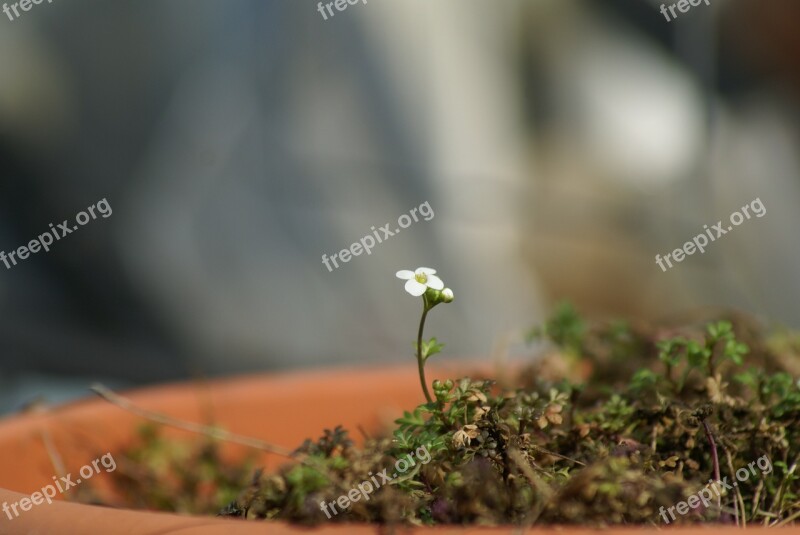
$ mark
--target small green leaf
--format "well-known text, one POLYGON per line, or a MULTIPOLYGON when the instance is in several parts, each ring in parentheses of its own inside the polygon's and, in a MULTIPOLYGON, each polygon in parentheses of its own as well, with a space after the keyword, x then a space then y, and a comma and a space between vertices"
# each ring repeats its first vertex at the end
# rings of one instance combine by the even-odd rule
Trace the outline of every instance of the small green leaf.
POLYGON ((444 346, 444 343, 439 343, 435 337, 434 337, 427 341, 422 340, 422 358, 426 359, 440 352, 444 346))
POLYGON ((402 425, 411 426, 422 426, 425 424, 425 420, 422 416, 420 407, 417 407, 412 414, 405 410, 402 417, 395 420, 395 423, 402 425))
POLYGON ((708 363, 709 359, 711 355, 711 351, 694 341, 689 341, 686 346, 687 354, 687 359, 690 365, 690 366, 698 368, 705 367, 708 363))
POLYGON ((678 349, 686 342, 681 339, 673 339, 671 340, 663 340, 656 343, 657 348, 659 349, 659 353, 658 357, 661 361, 670 366, 673 367, 678 365, 680 361, 680 355, 678 349))

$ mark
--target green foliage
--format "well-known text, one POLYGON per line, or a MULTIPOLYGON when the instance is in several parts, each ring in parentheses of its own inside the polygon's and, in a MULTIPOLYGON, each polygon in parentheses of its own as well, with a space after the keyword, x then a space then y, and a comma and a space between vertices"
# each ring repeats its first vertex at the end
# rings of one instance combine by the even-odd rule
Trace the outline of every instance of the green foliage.
POLYGON ((761 391, 765 399, 773 401, 772 412, 776 418, 782 418, 793 415, 796 417, 800 412, 800 381, 794 381, 792 377, 787 373, 783 372, 778 372, 763 379, 761 391))
POLYGON ((737 341, 731 323, 726 321, 720 321, 708 325, 707 329, 710 336, 708 344, 712 347, 719 342, 723 342, 723 357, 731 360, 737 365, 742 365, 743 361, 743 356, 749 352, 749 348, 743 343, 737 341))
MULTIPOLYGON (((714 378, 720 364, 727 360, 738 366, 742 364, 744 355, 748 353, 749 349, 745 344, 737 340, 731 323, 727 321, 710 322, 706 327, 706 334, 701 341, 680 336, 658 341, 655 343, 658 353, 658 358, 665 366, 665 375, 675 391, 679 393, 683 392, 688 378, 693 371, 699 375, 714 378), (680 367, 684 369, 679 378, 675 379, 672 372, 680 367)), ((643 381, 651 379, 645 374, 639 376, 635 375, 630 387, 640 391, 644 386, 643 381)), ((752 376, 746 373, 736 375, 735 379, 739 382, 754 380, 752 376)))
POLYGON ((705 347, 694 341, 690 340, 685 343, 686 357, 687 361, 690 367, 702 369, 708 367, 711 357, 712 351, 707 347, 705 347))
POLYGON ((647 391, 655 388, 660 383, 660 376, 651 370, 649 369, 641 369, 636 372, 632 378, 630 384, 630 389, 635 392, 647 391))
POLYGON ((212 514, 218 511, 221 503, 227 503, 234 499, 250 479, 253 472, 253 463, 251 458, 232 466, 222 461, 217 440, 205 438, 191 442, 181 442, 168 439, 163 436, 161 428, 151 424, 140 427, 138 440, 120 456, 115 455, 120 469, 113 472, 112 481, 118 493, 129 501, 132 507, 196 514, 212 514))
POLYGON ((423 360, 426 360, 430 357, 438 353, 443 349, 444 345, 443 343, 439 343, 435 337, 433 337, 429 340, 423 340, 422 342, 421 355, 423 360))
POLYGON ((605 404, 602 410, 590 415, 588 421, 597 423, 600 429, 613 433, 617 433, 631 425, 630 417, 633 413, 635 409, 620 395, 614 394, 605 404))
POLYGON ((300 509, 309 495, 318 490, 323 489, 329 485, 329 479, 317 468, 313 468, 303 464, 298 464, 293 467, 286 473, 285 480, 288 486, 288 492, 287 501, 289 506, 300 509))
POLYGON ((426 421, 423 415, 423 412, 431 412, 430 408, 426 405, 422 405, 413 410, 413 414, 405 410, 403 416, 395 421, 398 425, 398 431, 402 431, 418 427, 424 426, 426 421))
POLYGON ((741 384, 749 387, 754 391, 758 392, 763 372, 756 368, 752 367, 745 371, 733 375, 735 381, 741 384))
POLYGON ((796 388, 794 380, 788 373, 782 372, 778 372, 772 375, 764 376, 761 382, 761 391, 767 400, 774 396, 779 399, 784 399, 790 396, 796 388))
POLYGON ((398 426, 393 434, 396 446, 395 453, 412 450, 424 446, 433 453, 447 448, 448 439, 453 435, 452 428, 460 422, 472 420, 480 410, 480 405, 487 401, 488 383, 479 381, 475 382, 468 379, 461 379, 457 384, 450 380, 443 382, 435 380, 433 386, 437 402, 420 405, 410 413, 405 411, 403 416, 395 421, 398 426))
POLYGON ((528 335, 528 340, 531 341, 543 338, 547 338, 557 345, 576 354, 580 353, 586 332, 586 325, 571 303, 563 302, 557 305, 554 313, 548 321, 541 327, 536 327, 531 330, 528 335))
MULTIPOLYGON (((519 385, 500 389, 493 381, 472 379, 433 381, 431 400, 401 414, 392 427, 356 448, 341 427, 326 431, 317 441, 307 440, 298 450, 306 463, 291 465, 263 478, 259 473, 224 512, 229 515, 305 522, 353 522, 476 525, 578 524, 596 526, 611 524, 642 525, 660 524, 659 507, 670 507, 704 487, 717 469, 731 482, 736 470, 764 457, 772 462, 773 470, 753 474, 752 480, 719 497, 723 510, 711 506, 677 518, 674 523, 718 522, 730 518, 729 511, 737 510, 749 525, 791 524, 800 517, 800 488, 797 466, 800 461, 800 384, 790 370, 750 331, 754 352, 737 338, 741 328, 725 320, 670 328, 668 339, 659 330, 613 322, 590 326, 568 305, 562 305, 534 336, 545 336, 566 350, 554 352, 556 358, 590 365, 589 375, 573 376, 569 367, 521 372, 519 385), (394 474, 396 460, 413 458, 420 461, 330 521, 319 509, 319 501, 332 502, 382 470, 394 474), (430 453, 429 462, 422 463, 422 451, 430 453)), ((419 346, 423 361, 442 348, 434 337, 419 346)), ((213 467, 200 463, 202 474, 211 474, 213 467)))

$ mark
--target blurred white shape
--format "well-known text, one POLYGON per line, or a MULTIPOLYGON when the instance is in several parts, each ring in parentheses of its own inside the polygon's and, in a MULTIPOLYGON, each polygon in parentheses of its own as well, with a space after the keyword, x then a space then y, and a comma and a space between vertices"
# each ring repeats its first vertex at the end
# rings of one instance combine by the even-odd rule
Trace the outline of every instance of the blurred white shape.
POLYGON ((623 28, 593 24, 576 24, 574 30, 581 35, 556 51, 558 68, 563 76, 564 92, 568 105, 573 106, 570 132, 576 151, 593 162, 601 174, 644 189, 649 189, 687 177, 705 149, 705 114, 701 92, 687 73, 658 50, 653 43, 623 28))

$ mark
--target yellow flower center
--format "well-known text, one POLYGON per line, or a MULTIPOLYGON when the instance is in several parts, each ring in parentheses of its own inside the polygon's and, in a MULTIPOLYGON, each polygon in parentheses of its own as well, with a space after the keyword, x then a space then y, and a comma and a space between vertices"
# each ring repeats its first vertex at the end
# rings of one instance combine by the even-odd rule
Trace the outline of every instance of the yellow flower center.
POLYGON ((419 273, 415 274, 415 280, 421 284, 425 284, 427 281, 427 275, 423 273, 419 273))

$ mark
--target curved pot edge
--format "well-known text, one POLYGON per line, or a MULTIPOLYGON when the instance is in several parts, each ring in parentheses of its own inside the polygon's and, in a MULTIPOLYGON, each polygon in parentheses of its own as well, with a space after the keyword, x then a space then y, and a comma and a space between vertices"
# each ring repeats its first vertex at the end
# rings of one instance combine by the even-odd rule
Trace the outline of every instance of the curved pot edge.
MULTIPOLYGON (((85 535, 95 533, 107 535, 149 535, 173 533, 208 535, 226 533, 247 535, 266 532, 281 535, 294 535, 314 533, 337 534, 360 534, 375 533, 380 526, 356 524, 323 523, 314 528, 278 522, 245 521, 103 507, 56 500, 51 504, 38 505, 10 520, 2 510, 4 502, 15 503, 28 495, 0 488, 0 534, 19 535, 56 533, 66 535, 85 535)), ((388 390, 406 391, 405 398, 416 399, 419 395, 416 374, 405 367, 390 366, 364 370, 334 370, 330 372, 300 373, 224 379, 213 384, 221 390, 239 392, 243 381, 256 386, 267 384, 271 386, 281 385, 282 396, 292 384, 333 384, 364 385, 369 394, 386 396, 388 390)), ((196 399, 196 386, 183 384, 150 387, 125 394, 136 401, 151 406, 169 392, 196 399)), ((413 529, 418 534, 475 533, 520 533, 519 528, 510 527, 443 526, 413 529)), ((58 409, 58 413, 69 415, 77 411, 83 414, 106 410, 97 407, 106 403, 100 400, 83 400, 58 409)), ((708 529, 726 532, 730 535, 739 528, 726 526, 710 525, 703 527, 669 527, 687 535, 708 535, 708 529)), ((596 535, 598 530, 568 526, 548 527, 530 529, 536 532, 559 530, 565 535, 596 535)), ((655 527, 615 527, 604 531, 609 535, 652 532, 655 527)), ((0 422, 0 432, 26 425, 25 416, 0 422)), ((453 370, 451 366, 434 367, 434 375, 444 377, 453 370)), ((349 394, 364 405, 364 393, 360 391, 349 394)), ((28 422, 28 427, 33 427, 42 422, 36 414, 28 422)), ((783 528, 784 533, 800 533, 800 528, 783 528)), ((267 398, 276 392, 269 391, 267 398)))

